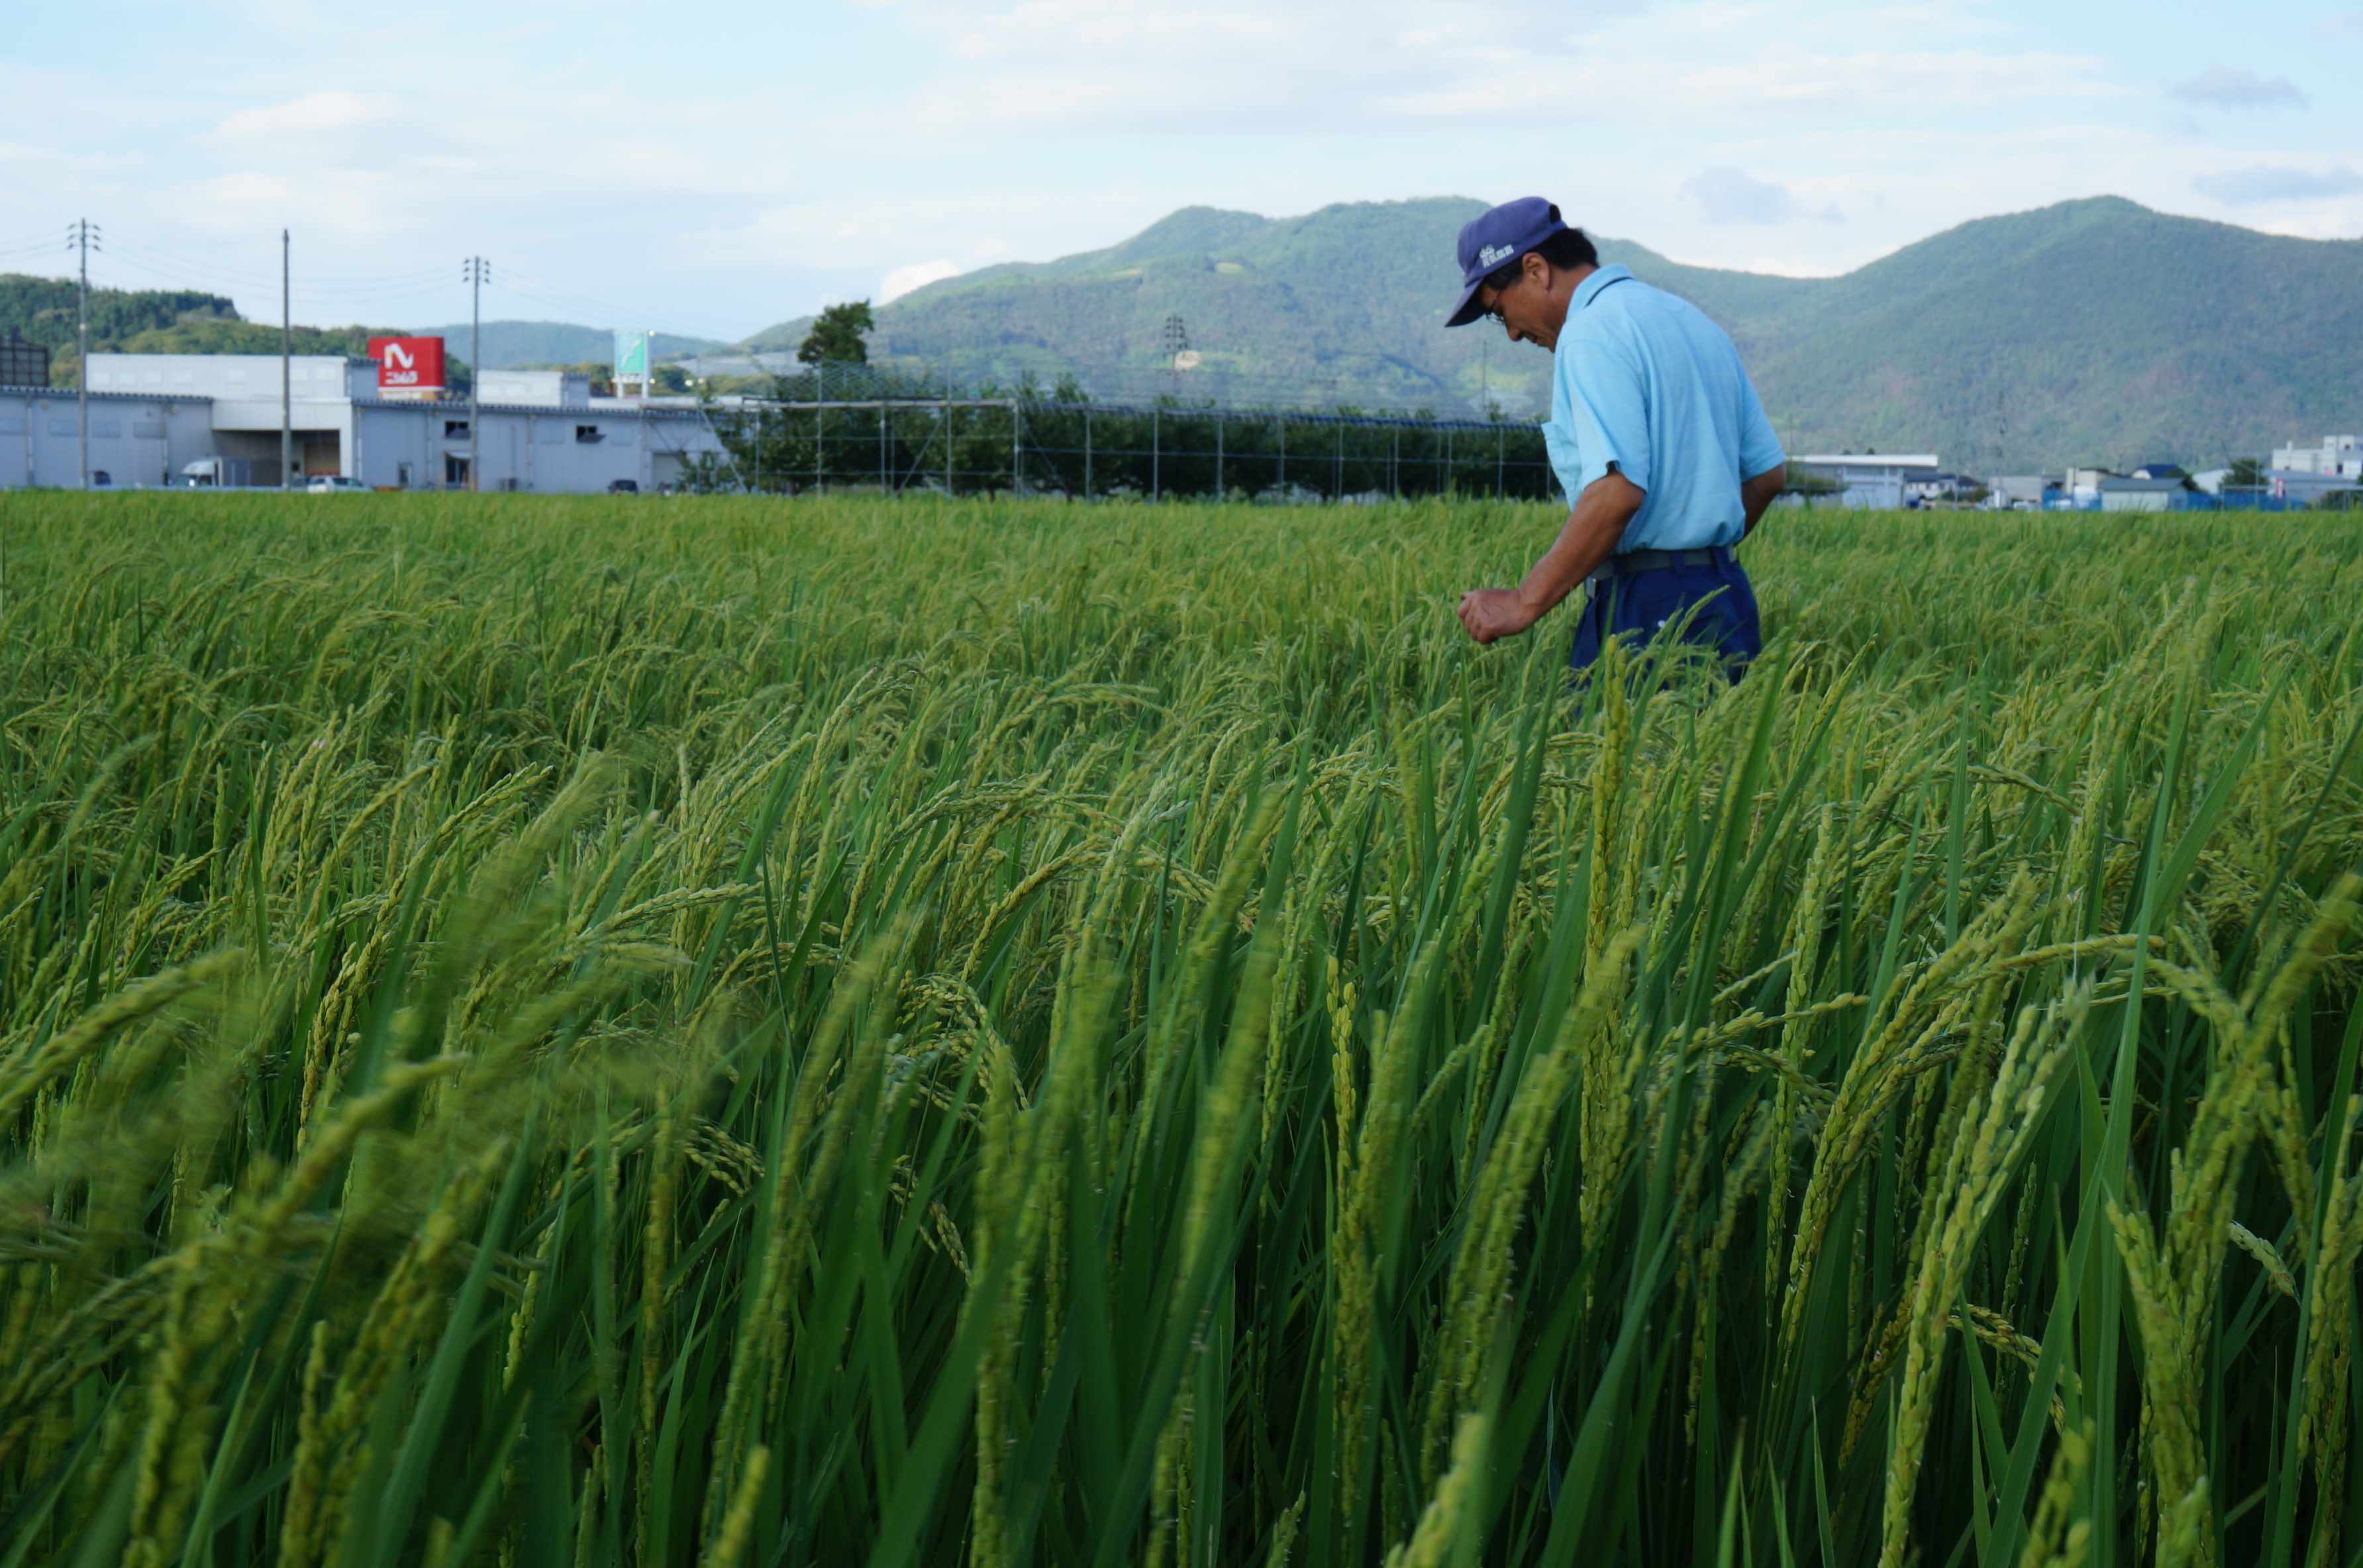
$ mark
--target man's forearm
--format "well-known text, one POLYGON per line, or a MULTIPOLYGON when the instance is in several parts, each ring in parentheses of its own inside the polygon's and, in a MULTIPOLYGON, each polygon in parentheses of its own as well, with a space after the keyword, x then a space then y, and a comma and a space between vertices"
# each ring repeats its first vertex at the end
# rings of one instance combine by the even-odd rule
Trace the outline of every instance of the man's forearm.
POLYGON ((1744 480, 1742 490, 1745 516, 1743 538, 1751 534, 1770 504, 1785 489, 1785 463, 1744 480))
POLYGON ((1553 546, 1536 564, 1516 590, 1521 602, 1539 617, 1566 597, 1609 557, 1646 497, 1646 492, 1613 470, 1583 489, 1553 546))

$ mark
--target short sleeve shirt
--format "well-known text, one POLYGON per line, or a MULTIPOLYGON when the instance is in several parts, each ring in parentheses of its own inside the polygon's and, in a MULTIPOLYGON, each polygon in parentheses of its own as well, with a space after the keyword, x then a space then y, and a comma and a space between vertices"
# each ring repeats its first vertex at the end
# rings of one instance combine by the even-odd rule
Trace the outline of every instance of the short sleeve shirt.
POLYGON ((1555 350, 1553 407, 1544 432, 1551 463, 1570 501, 1614 467, 1646 495, 1618 544, 1618 552, 1735 545, 1745 531, 1741 482, 1783 463, 1785 457, 1728 335, 1688 302, 1642 282, 1622 266, 1599 268, 1577 289, 1555 350))

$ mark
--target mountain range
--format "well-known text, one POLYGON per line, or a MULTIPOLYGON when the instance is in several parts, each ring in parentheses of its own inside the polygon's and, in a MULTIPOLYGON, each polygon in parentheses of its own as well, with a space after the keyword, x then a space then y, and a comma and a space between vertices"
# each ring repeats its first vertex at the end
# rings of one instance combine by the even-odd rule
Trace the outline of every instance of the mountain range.
MULTIPOLYGON (((2363 425, 2363 240, 2307 241, 2165 214, 2102 196, 1962 224, 1836 278, 1790 278, 1680 264, 1634 241, 1595 234, 1603 258, 1686 297, 1730 330, 1790 450, 1936 451, 1947 465, 1980 474, 2170 458, 2191 468, 2363 425)), ((1549 358, 1484 326, 1446 332, 1440 322, 1455 293, 1454 237, 1480 202, 1440 198, 1330 206, 1292 219, 1188 206, 1115 246, 1045 262, 1002 264, 934 283, 877 308, 871 357, 961 385, 1073 382, 1103 403, 1174 396, 1194 402, 1536 414, 1548 404, 1549 358), (1173 370, 1176 344, 1192 349, 1193 369, 1173 370)), ((275 351, 277 328, 241 320, 228 298, 196 292, 92 290, 92 346, 181 352, 275 351)), ((486 321, 482 355, 486 368, 605 361, 613 351, 607 330, 562 322, 486 321)), ((70 282, 0 275, 0 327, 56 348, 52 376, 71 375, 76 299, 70 282)), ((659 360, 693 355, 700 371, 745 371, 790 364, 811 320, 783 321, 734 345, 660 333, 659 360)), ((358 352, 369 327, 296 328, 298 352, 358 352)), ((467 359, 467 326, 413 328, 445 336, 456 359, 467 359)))
MULTIPOLYGON (((2192 465, 2363 423, 2363 240, 2308 241, 2156 212, 2118 197, 2096 197, 1962 224, 1836 278, 1790 278, 1682 265, 1630 240, 1594 235, 1603 258, 1690 299, 1732 333, 1790 449, 1927 451, 1979 473, 2092 461, 2120 467, 2167 457, 2192 465)), ((1233 402, 1302 401, 1460 411, 1490 402, 1516 415, 1547 404, 1548 357, 1484 326, 1441 329, 1455 291, 1454 237, 1481 203, 1446 198, 1337 205, 1286 220, 1204 207, 1183 208, 1118 245, 1048 262, 1002 264, 932 284, 878 308, 872 359, 922 364, 961 381, 1071 375, 1104 401, 1167 392, 1233 402), (1200 362, 1179 375, 1169 370, 1171 317, 1200 362)), ((739 347, 749 353, 793 348, 807 323, 797 319, 757 333, 739 347)))

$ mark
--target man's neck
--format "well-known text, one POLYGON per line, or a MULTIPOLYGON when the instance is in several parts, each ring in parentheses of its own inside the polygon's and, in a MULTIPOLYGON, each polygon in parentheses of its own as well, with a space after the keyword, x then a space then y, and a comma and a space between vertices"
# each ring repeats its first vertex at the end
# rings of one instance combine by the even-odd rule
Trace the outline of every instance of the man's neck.
POLYGON ((1593 264, 1583 264, 1576 269, 1553 274, 1551 293, 1559 305, 1560 313, 1554 335, 1554 352, 1558 337, 1563 335, 1567 317, 1572 312, 1576 296, 1585 281, 1599 269, 1593 264))

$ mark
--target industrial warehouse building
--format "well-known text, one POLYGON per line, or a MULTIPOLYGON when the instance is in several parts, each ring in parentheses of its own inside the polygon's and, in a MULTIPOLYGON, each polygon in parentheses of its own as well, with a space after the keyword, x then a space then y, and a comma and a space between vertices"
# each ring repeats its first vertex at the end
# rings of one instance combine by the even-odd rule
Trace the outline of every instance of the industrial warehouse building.
MULTIPOLYGON (((724 449, 700 408, 590 396, 586 379, 553 371, 486 371, 481 376, 473 445, 480 491, 594 493, 622 479, 648 491, 679 480, 702 455, 723 458, 724 449)), ((192 465, 214 458, 237 460, 275 479, 281 448, 283 363, 277 356, 93 355, 89 361, 90 469, 112 486, 177 486, 192 465)), ((373 489, 469 489, 471 436, 467 402, 382 395, 379 365, 336 356, 302 356, 286 365, 296 468, 303 478, 342 474, 373 489)), ((0 388, 0 486, 75 486, 81 420, 74 393, 44 388, 0 388)))
POLYGON ((1936 475, 1941 466, 1937 455, 1820 454, 1791 458, 1789 466, 1792 475, 1809 476, 1837 485, 1834 504, 1857 508, 1901 509, 1905 504, 1908 484, 1924 481, 1936 475))

